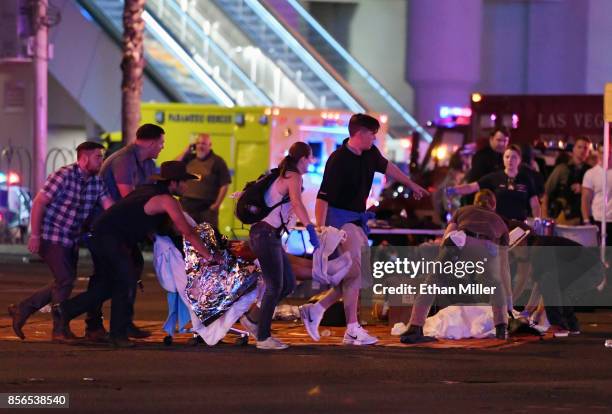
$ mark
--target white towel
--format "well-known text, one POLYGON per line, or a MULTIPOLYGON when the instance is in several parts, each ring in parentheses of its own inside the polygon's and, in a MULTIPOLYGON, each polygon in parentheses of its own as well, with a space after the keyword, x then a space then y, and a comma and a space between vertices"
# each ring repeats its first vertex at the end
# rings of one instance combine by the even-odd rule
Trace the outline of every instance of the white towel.
POLYGON ((451 231, 447 237, 450 237, 453 242, 457 247, 462 248, 465 246, 466 240, 466 235, 464 231, 451 231))
MULTIPOLYGON (((153 254, 154 259, 153 262, 156 275, 160 284, 165 291, 173 293, 177 291, 177 286, 174 279, 178 278, 186 280, 186 273, 184 260, 181 254, 172 241, 170 237, 155 234, 155 238, 153 254)), ((185 218, 191 227, 196 227, 196 222, 187 213, 183 212, 185 218)))
POLYGON ((153 262, 157 278, 162 288, 168 292, 177 292, 175 280, 175 276, 182 274, 182 278, 186 279, 185 266, 183 258, 169 237, 165 236, 156 235, 153 252, 154 258, 153 262))
POLYGON ((337 286, 347 274, 352 264, 352 259, 349 252, 345 252, 335 259, 329 260, 329 256, 335 251, 339 244, 346 240, 346 231, 329 226, 324 227, 319 237, 319 248, 313 253, 313 265, 312 272, 313 280, 322 284, 337 286))

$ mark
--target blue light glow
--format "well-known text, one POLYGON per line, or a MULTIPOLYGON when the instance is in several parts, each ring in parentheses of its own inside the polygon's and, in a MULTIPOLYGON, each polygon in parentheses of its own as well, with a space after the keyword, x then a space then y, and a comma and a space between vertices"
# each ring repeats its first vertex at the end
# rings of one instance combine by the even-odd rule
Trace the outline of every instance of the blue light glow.
POLYGON ((454 116, 457 117, 469 117, 473 114, 469 107, 457 107, 445 106, 441 106, 439 110, 439 114, 440 118, 446 118, 454 116))
POLYGON ((79 5, 79 10, 82 16, 87 20, 91 22, 95 21, 94 20, 92 16, 86 9, 79 5))

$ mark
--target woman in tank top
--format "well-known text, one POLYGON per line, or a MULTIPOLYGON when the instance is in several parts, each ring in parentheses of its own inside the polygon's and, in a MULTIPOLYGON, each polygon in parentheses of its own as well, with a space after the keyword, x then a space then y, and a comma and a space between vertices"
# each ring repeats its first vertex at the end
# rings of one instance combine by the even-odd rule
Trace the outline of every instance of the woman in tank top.
MULTIPOLYGON (((261 221, 251 226, 250 233, 250 244, 251 248, 259 260, 265 284, 265 289, 259 313, 257 327, 252 321, 246 320, 247 327, 253 334, 256 329, 257 349, 284 349, 289 346, 271 336, 271 323, 274 310, 279 301, 292 292, 295 286, 295 279, 286 253, 281 245, 281 234, 295 224, 296 217, 305 225, 308 231, 311 243, 316 249, 318 245, 318 240, 316 232, 301 198, 302 184, 302 177, 312 160, 312 152, 310 146, 303 142, 296 142, 290 148, 288 154, 279 165, 279 176, 268 189, 265 195, 266 205, 272 206, 288 196, 289 201, 276 207, 261 221)), ((246 315, 241 321, 245 321, 246 315)))

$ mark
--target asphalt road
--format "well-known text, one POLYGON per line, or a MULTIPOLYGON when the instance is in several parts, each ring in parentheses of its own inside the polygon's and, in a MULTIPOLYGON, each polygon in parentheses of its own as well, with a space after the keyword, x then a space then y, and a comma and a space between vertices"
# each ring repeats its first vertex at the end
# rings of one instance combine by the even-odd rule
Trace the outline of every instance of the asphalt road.
MULTIPOLYGON (((252 346, 242 347, 231 344, 192 347, 182 343, 169 347, 150 342, 128 350, 116 350, 103 345, 63 345, 46 342, 22 342, 6 337, 0 338, 0 393, 33 392, 64 392, 70 394, 70 410, 77 412, 109 412, 294 413, 360 413, 521 412, 612 412, 612 348, 604 348, 604 338, 612 338, 612 310, 580 314, 584 332, 576 337, 541 341, 495 350, 325 346, 315 345, 295 346, 281 352, 261 352, 252 346)), ((0 309, 2 328, 8 328, 5 307, 50 280, 46 268, 40 263, 26 264, 13 260, 0 264, 0 309)), ((139 320, 162 321, 166 316, 164 295, 148 269, 145 281, 145 293, 139 295, 136 311, 139 320)), ((85 276, 92 270, 82 265, 78 273, 85 276)), ((48 315, 38 314, 33 319, 48 319, 48 315)), ((76 289, 82 289, 86 280, 80 280, 76 289)))

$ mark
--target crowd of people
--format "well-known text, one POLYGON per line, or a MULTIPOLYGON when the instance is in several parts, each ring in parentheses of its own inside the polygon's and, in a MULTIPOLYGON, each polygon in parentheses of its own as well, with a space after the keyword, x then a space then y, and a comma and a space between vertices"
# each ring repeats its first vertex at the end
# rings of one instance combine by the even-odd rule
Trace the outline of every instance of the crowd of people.
MULTIPOLYGON (((133 324, 134 305, 144 263, 140 244, 162 229, 170 226, 193 247, 204 261, 213 265, 219 259, 208 250, 194 229, 193 222, 218 226, 218 211, 227 193, 231 178, 225 161, 213 152, 210 136, 203 134, 173 161, 163 162, 158 173, 154 161, 164 147, 165 132, 161 127, 147 123, 138 129, 135 141, 104 160, 104 149, 99 143, 85 142, 77 147, 77 161, 51 174, 35 199, 32 212, 29 250, 40 255, 51 270, 54 282, 9 308, 14 332, 24 340, 23 327, 29 316, 47 304, 52 304, 53 325, 52 340, 71 343, 76 337, 70 329, 70 321, 81 314, 87 313, 85 338, 95 341, 109 341, 119 347, 133 346, 132 338, 142 338, 151 334, 133 324), (95 267, 86 291, 70 298, 76 277, 78 249, 83 244, 88 247, 95 267), (109 298, 111 302, 110 331, 106 332, 103 322, 102 305, 109 298)), ((299 141, 292 145, 262 197, 270 210, 250 227, 249 245, 260 266, 264 289, 259 306, 254 306, 239 320, 256 340, 256 348, 279 350, 289 346, 271 334, 271 325, 274 309, 295 287, 295 267, 281 245, 282 233, 293 227, 298 219, 304 225, 314 248, 319 248, 319 238, 326 225, 342 230, 346 234, 337 251, 350 257, 350 267, 343 278, 315 303, 300 306, 300 315, 307 332, 314 341, 321 339, 318 328, 327 309, 342 299, 346 322, 343 344, 368 345, 378 342, 358 321, 359 298, 362 280, 362 249, 368 246, 368 221, 372 215, 365 208, 376 171, 402 184, 418 199, 430 194, 385 158, 374 144, 380 125, 377 119, 364 114, 354 114, 348 123, 349 136, 328 158, 315 206, 315 221, 311 221, 302 199, 302 177, 313 160, 310 145, 299 141)), ((453 247, 449 233, 464 231, 469 245, 508 246, 508 229, 530 216, 560 218, 569 222, 612 221, 612 212, 603 218, 601 163, 589 169, 586 165, 591 145, 587 138, 576 139, 570 159, 556 166, 545 183, 531 154, 510 143, 505 129, 497 129, 491 134, 489 145, 475 154, 464 184, 448 187, 448 197, 477 193, 474 205, 459 208, 450 219, 441 251, 442 257, 453 247)), ((506 256, 500 255, 499 290, 492 300, 497 338, 507 336, 507 309, 513 307, 506 256)), ((427 341, 422 328, 432 302, 430 297, 418 297, 408 329, 402 336, 402 342, 410 343, 427 341)), ((577 326, 565 326, 559 321, 559 330, 569 328, 576 332, 577 326)))
MULTIPOLYGON (((607 208, 608 215, 604 218, 603 179, 603 148, 600 144, 595 154, 591 140, 587 137, 578 137, 570 144, 571 152, 560 152, 553 168, 549 174, 544 162, 536 162, 533 149, 529 146, 510 145, 508 129, 498 127, 490 135, 487 145, 476 152, 472 159, 471 167, 464 175, 462 182, 450 178, 463 176, 456 171, 466 170, 463 164, 455 165, 444 191, 444 196, 450 199, 446 204, 452 211, 448 229, 457 225, 457 217, 466 216, 462 205, 471 204, 471 200, 465 196, 484 190, 489 190, 494 201, 494 210, 510 231, 517 226, 533 232, 523 243, 532 246, 581 246, 577 242, 549 234, 542 234, 538 229, 527 226, 526 221, 529 217, 545 219, 560 224, 576 226, 596 224, 599 230, 602 220, 606 222, 609 230, 612 215, 607 208)), ((510 289, 508 298, 520 296, 527 284, 531 283, 531 295, 522 316, 531 317, 539 307, 544 309, 554 334, 561 336, 579 332, 579 325, 570 303, 558 307, 559 300, 546 300, 551 298, 550 289, 543 291, 541 286, 550 286, 542 274, 550 271, 545 267, 538 267, 539 271, 534 270, 536 258, 522 258, 516 269, 515 287, 510 289), (526 264, 531 261, 531 267, 526 264)), ((495 240, 482 227, 477 233, 481 233, 484 239, 495 240)), ((612 191, 612 181, 608 180, 608 191, 612 191)), ((468 223, 463 225, 469 232, 472 226, 468 223)))
POLYGON ((449 174, 453 178, 458 175, 462 178, 463 184, 449 178, 444 186, 452 201, 449 205, 455 209, 462 204, 471 204, 472 199, 468 196, 482 189, 489 189, 495 193, 497 200, 497 212, 506 219, 523 221, 528 217, 552 219, 558 223, 572 225, 601 224, 603 206, 602 202, 603 189, 602 176, 603 148, 599 145, 597 152, 593 151, 593 144, 589 137, 579 136, 570 144, 571 152, 559 151, 553 169, 549 172, 544 160, 535 158, 533 148, 529 145, 518 146, 510 143, 509 133, 506 128, 500 127, 492 131, 486 145, 473 155, 470 168, 459 157, 455 157, 455 162, 449 174), (458 197, 453 196, 464 196, 461 203, 457 203, 458 197))

